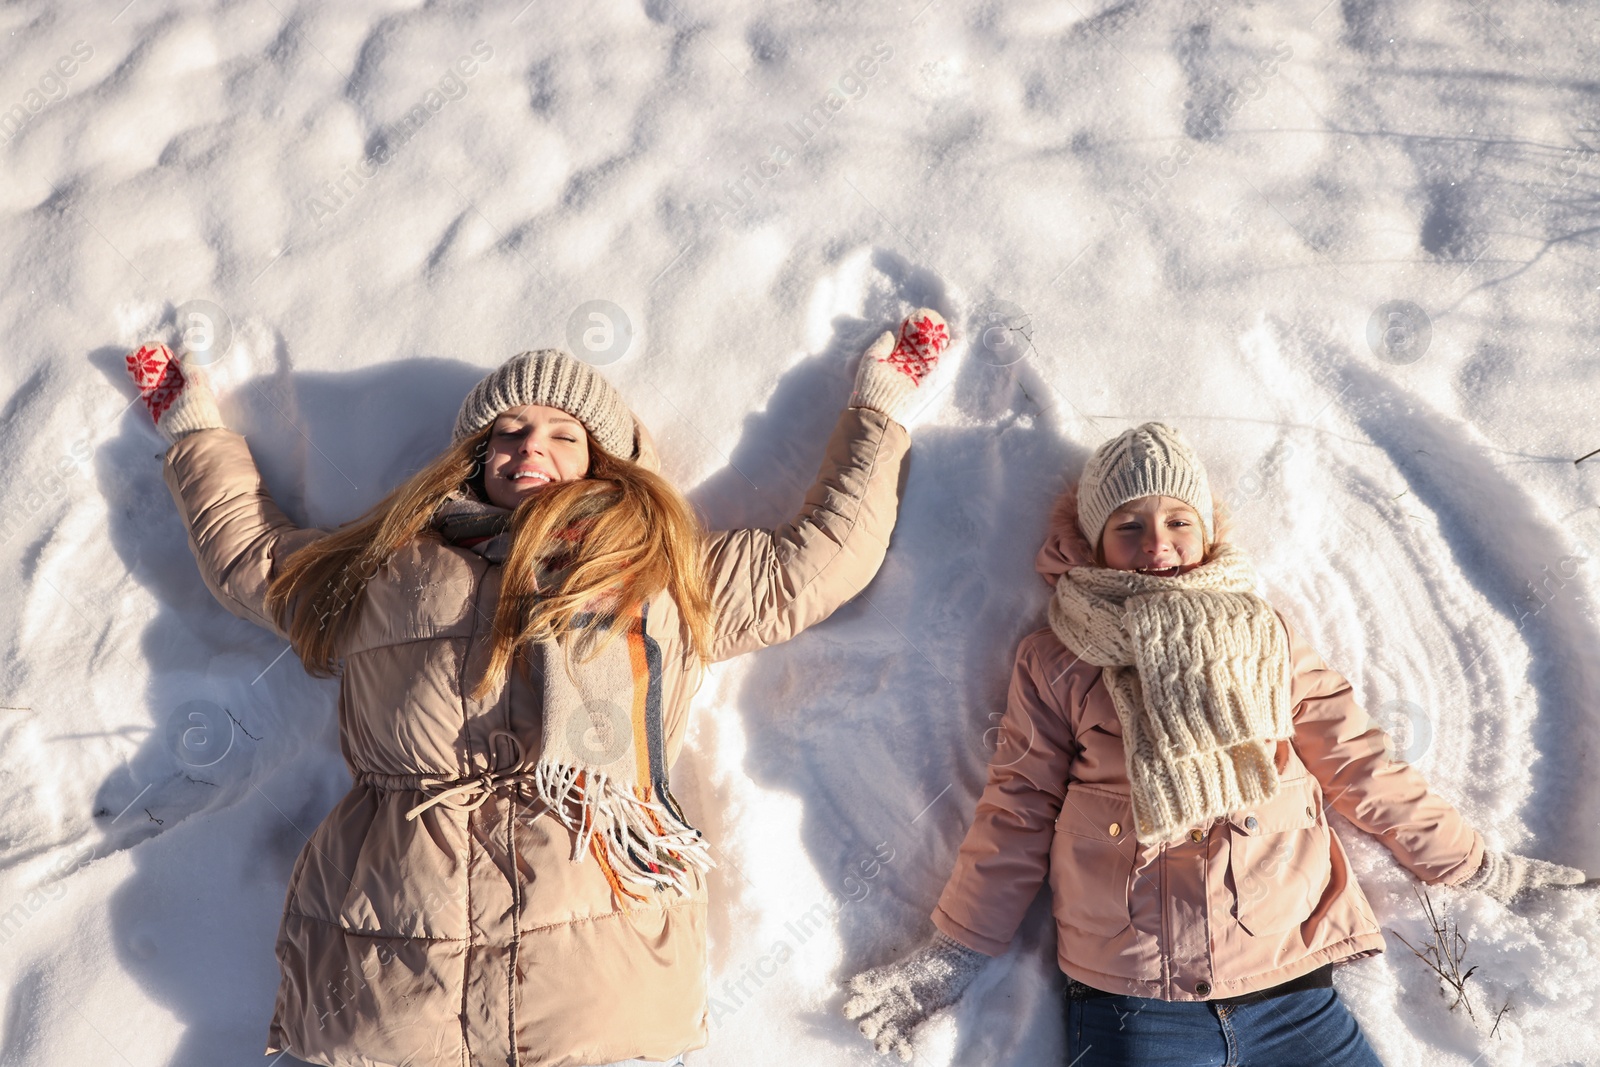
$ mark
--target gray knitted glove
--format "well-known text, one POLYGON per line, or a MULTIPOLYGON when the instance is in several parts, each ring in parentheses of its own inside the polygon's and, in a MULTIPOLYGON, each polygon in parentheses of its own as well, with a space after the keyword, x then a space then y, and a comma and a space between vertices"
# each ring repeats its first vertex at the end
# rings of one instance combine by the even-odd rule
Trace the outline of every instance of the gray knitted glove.
POLYGON ((1485 850, 1481 868, 1466 880, 1458 884, 1458 888, 1482 891, 1503 903, 1508 903, 1523 890, 1551 886, 1573 886, 1585 882, 1587 876, 1581 870, 1512 853, 1485 850))
POLYGON ((886 330, 864 353, 858 370, 851 405, 879 411, 907 427, 929 404, 944 376, 933 377, 950 342, 949 332, 944 319, 933 309, 918 308, 903 321, 898 335, 886 330))
POLYGON ((895 1052, 904 1063, 912 1059, 911 1036, 931 1015, 957 1002, 990 957, 937 932, 928 942, 900 961, 860 973, 849 981, 849 988, 855 995, 844 1004, 844 1017, 860 1021, 860 1029, 879 1053, 895 1052))

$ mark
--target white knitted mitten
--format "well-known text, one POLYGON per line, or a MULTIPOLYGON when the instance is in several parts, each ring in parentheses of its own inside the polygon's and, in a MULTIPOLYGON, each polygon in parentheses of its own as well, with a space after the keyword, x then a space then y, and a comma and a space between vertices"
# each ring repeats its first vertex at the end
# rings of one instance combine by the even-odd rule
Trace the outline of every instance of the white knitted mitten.
POLYGON ((127 369, 140 393, 140 399, 150 413, 157 429, 170 444, 186 434, 208 428, 226 428, 204 374, 195 368, 185 369, 166 344, 147 344, 126 357, 127 369))
POLYGON ((936 311, 920 307, 903 321, 898 335, 885 330, 864 353, 858 370, 851 405, 879 411, 906 426, 928 404, 935 389, 930 387, 929 378, 934 375, 950 342, 950 335, 945 321, 936 311))
POLYGON ((1550 886, 1573 886, 1584 882, 1588 876, 1581 870, 1512 853, 1485 850, 1483 864, 1475 874, 1458 884, 1458 888, 1481 891, 1504 903, 1508 903, 1522 891, 1550 886))
POLYGON ((990 958, 936 931, 929 941, 900 961, 860 973, 849 981, 849 988, 855 995, 842 1007, 846 1018, 860 1021, 859 1028, 880 1053, 895 1052, 904 1063, 912 1060, 911 1034, 932 1015, 957 1001, 990 958))

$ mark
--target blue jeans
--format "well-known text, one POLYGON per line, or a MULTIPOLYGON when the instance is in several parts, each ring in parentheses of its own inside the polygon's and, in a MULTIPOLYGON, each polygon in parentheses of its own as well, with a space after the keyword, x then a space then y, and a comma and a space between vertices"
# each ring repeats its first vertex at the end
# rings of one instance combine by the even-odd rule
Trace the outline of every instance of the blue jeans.
POLYGON ((1219 1005, 1207 1002, 1173 1002, 1129 996, 1116 996, 1067 1001, 1067 1067, 1383 1067, 1334 989, 1318 988, 1291 993, 1246 1006, 1219 1005))

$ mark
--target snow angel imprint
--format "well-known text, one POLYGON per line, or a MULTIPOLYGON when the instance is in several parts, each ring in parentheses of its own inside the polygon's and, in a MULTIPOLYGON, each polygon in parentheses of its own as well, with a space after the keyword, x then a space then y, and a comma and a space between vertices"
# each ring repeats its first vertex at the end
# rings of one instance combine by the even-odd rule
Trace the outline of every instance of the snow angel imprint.
POLYGON ((332 531, 298 528, 269 497, 244 438, 226 428, 202 375, 156 344, 128 356, 129 370, 169 447, 163 470, 206 584, 227 609, 288 639, 310 672, 338 675, 340 742, 355 784, 312 835, 293 868, 277 949, 282 977, 266 1048, 332 1067, 404 1063, 593 1065, 637 1057, 667 1061, 706 1043, 706 880, 711 851, 667 784, 703 665, 791 638, 861 590, 879 569, 896 515, 912 411, 924 407, 948 333, 936 312, 919 311, 863 355, 851 403, 838 420, 817 479, 794 521, 775 530, 703 531, 679 492, 659 475, 651 443, 615 388, 589 366, 553 349, 517 355, 481 381, 462 404, 450 447, 359 520, 332 531))
POLYGON ((1019 646, 1002 731, 1025 746, 1001 743, 953 871, 932 914, 935 934, 906 958, 852 978, 845 1012, 880 1049, 910 1059, 912 1033, 930 1015, 956 1002, 988 957, 1004 953, 1042 882, 1051 884, 1060 969, 1066 974, 1067 1060, 1077 1067, 1319 1063, 1367 1067, 1379 1061, 1333 989, 1332 967, 1383 951, 1383 935, 1326 815, 1328 806, 1380 840, 1423 882, 1483 890, 1506 902, 1523 889, 1583 882, 1580 870, 1485 849, 1482 836, 1410 766, 1387 753, 1384 734, 1355 703, 1350 687, 1258 593, 1254 569, 1219 529, 1205 469, 1177 429, 1149 422, 1102 445, 1058 505, 1036 568, 1054 589, 1048 625, 1019 646))

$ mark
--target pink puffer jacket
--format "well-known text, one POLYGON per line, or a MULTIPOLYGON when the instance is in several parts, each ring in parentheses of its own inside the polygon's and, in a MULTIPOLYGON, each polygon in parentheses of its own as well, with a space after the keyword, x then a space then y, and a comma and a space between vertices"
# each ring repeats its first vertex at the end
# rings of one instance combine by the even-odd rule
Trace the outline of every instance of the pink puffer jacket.
MULTIPOLYGON (((1044 879, 1052 886, 1060 968, 1070 977, 1104 991, 1170 1000, 1198 1000, 1234 996, 1275 986, 1329 963, 1382 952, 1383 935, 1326 815, 1329 807, 1381 840, 1404 866, 1427 883, 1457 884, 1478 870, 1484 850, 1482 836, 1409 765, 1386 756, 1383 732, 1356 703, 1349 685, 1285 622, 1291 645, 1294 738, 1276 746, 1281 788, 1272 801, 1192 829, 1180 843, 1145 847, 1135 841, 1120 724, 1098 668, 1082 661, 1047 628, 1027 636, 1018 648, 1000 745, 952 874, 931 917, 940 931, 970 947, 995 956, 1005 950, 1044 879)), ((1076 529, 1076 497, 1069 491, 1058 505, 1037 568, 1051 584, 1069 567, 1093 563, 1088 546, 1076 529)))

